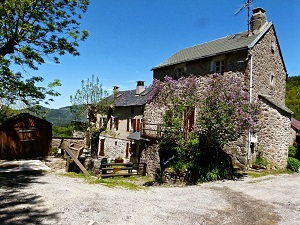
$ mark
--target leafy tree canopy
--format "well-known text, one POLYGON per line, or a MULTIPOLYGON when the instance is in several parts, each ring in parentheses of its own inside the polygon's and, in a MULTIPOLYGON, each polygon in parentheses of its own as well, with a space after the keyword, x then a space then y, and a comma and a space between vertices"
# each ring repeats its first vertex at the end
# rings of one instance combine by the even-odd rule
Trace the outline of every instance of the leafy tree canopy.
POLYGON ((288 78, 286 86, 286 105, 289 109, 293 111, 294 113, 292 116, 299 121, 300 121, 300 76, 294 76, 288 78))
POLYGON ((12 104, 19 100, 27 104, 36 104, 50 96, 58 96, 59 94, 53 88, 60 84, 57 79, 47 87, 38 87, 37 83, 43 81, 43 77, 31 77, 25 79, 23 74, 27 68, 37 70, 39 66, 46 62, 46 59, 59 63, 59 57, 67 53, 76 56, 80 54, 77 50, 79 45, 78 41, 87 39, 88 34, 88 30, 81 30, 79 21, 82 17, 82 13, 86 12, 89 2, 88 0, 2 0, 0 3, 0 98, 5 100, 8 104, 12 104), (22 71, 13 71, 12 64, 19 65, 22 71))

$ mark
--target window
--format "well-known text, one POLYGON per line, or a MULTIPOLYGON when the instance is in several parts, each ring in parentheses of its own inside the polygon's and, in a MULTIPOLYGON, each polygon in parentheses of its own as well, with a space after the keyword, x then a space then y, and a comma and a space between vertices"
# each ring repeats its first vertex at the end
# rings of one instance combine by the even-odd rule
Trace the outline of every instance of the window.
POLYGON ((119 123, 119 118, 117 117, 111 117, 110 122, 110 127, 111 131, 113 129, 115 129, 117 132, 119 123))
POLYGON ((141 119, 140 119, 131 118, 127 120, 127 131, 139 132, 140 130, 141 123, 141 119))
POLYGON ((19 133, 20 141, 26 142, 24 141, 34 141, 36 138, 36 131, 34 130, 19 130, 19 133))
POLYGON ((179 66, 178 64, 175 68, 175 79, 178 79, 185 76, 186 68, 185 64, 180 64, 179 66))
POLYGON ((270 78, 270 85, 273 86, 275 85, 275 77, 274 73, 271 73, 270 78))
POLYGON ((215 61, 215 73, 222 74, 223 76, 224 72, 224 61, 215 61))
POLYGON ((175 78, 178 79, 184 76, 183 69, 184 68, 177 68, 176 71, 175 78))
POLYGON ((274 53, 276 48, 276 45, 274 40, 272 40, 271 43, 271 52, 274 53))
POLYGON ((218 56, 220 57, 216 57, 212 59, 211 64, 211 72, 214 73, 222 74, 223 76, 225 69, 225 56, 218 56))

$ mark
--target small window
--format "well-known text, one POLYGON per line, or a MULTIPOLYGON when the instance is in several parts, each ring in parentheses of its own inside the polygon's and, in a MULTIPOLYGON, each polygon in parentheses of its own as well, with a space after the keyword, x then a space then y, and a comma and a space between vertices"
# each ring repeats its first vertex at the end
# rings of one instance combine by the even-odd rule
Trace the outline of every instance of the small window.
POLYGON ((223 76, 224 72, 224 66, 225 64, 223 60, 221 61, 215 61, 215 73, 222 74, 223 76))
POLYGON ((271 43, 271 52, 274 53, 276 48, 276 45, 274 40, 272 40, 271 43))
POLYGON ((275 85, 275 75, 272 73, 271 72, 270 79, 270 85, 273 86, 275 85))
POLYGON ((184 76, 184 68, 177 68, 175 72, 175 79, 178 79, 184 76))

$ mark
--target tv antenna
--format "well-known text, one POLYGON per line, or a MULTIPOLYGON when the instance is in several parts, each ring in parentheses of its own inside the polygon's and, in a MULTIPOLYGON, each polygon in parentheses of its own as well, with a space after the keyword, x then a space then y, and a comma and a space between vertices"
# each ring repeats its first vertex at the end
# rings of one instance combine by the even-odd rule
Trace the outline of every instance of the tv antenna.
POLYGON ((244 3, 245 4, 241 6, 234 14, 235 15, 239 14, 243 9, 247 8, 248 12, 248 24, 247 22, 248 26, 248 34, 250 30, 250 7, 254 0, 248 0, 244 3))

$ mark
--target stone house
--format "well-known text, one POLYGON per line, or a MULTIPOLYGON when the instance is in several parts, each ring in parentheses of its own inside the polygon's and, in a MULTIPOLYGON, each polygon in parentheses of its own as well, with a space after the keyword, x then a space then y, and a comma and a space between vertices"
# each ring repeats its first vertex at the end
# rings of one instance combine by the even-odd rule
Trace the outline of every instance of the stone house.
MULTIPOLYGON (((143 81, 137 81, 136 89, 132 90, 120 91, 116 85, 114 88, 113 95, 109 96, 110 100, 114 98, 114 110, 108 124, 107 130, 101 133, 99 139, 99 146, 98 157, 105 157, 113 159, 121 157, 127 162, 131 162, 135 163, 139 162, 142 145, 142 140, 144 140, 140 135, 141 122, 144 111, 144 107, 148 99, 150 89, 146 88, 143 81)), ((98 118, 101 124, 102 118, 98 118)))
MULTIPOLYGON (((265 10, 261 8, 257 8, 253 10, 250 25, 250 30, 232 35, 209 42, 183 49, 179 51, 157 66, 153 68, 153 78, 161 80, 167 75, 176 79, 187 76, 191 74, 199 76, 202 79, 210 79, 211 74, 218 73, 227 76, 236 75, 242 78, 248 90, 250 97, 250 101, 255 101, 259 98, 262 102, 262 115, 261 119, 262 125, 260 131, 254 135, 250 135, 242 137, 226 149, 236 163, 242 167, 250 166, 258 154, 268 160, 270 168, 286 168, 288 153, 288 148, 290 141, 291 112, 285 105, 285 98, 287 73, 280 47, 276 34, 275 28, 273 23, 267 21, 265 10)), ((144 113, 142 137, 152 139, 152 145, 148 145, 143 151, 141 155, 141 161, 148 163, 148 173, 153 173, 158 164, 153 162, 153 158, 158 159, 158 146, 155 142, 155 133, 162 121, 162 111, 159 109, 153 109, 150 104, 146 104, 144 113)))

